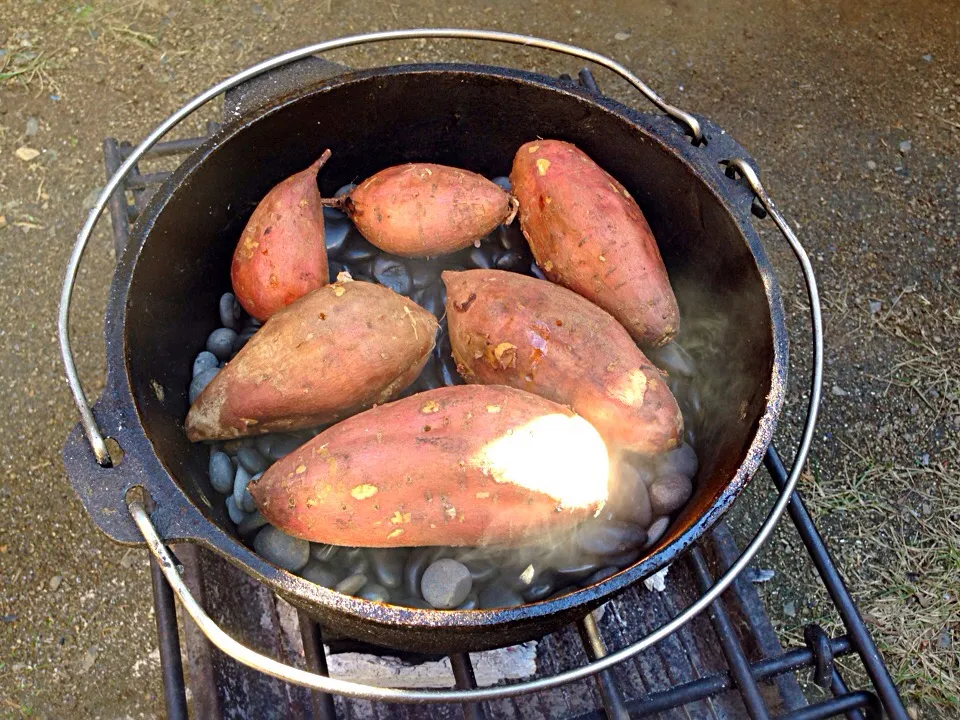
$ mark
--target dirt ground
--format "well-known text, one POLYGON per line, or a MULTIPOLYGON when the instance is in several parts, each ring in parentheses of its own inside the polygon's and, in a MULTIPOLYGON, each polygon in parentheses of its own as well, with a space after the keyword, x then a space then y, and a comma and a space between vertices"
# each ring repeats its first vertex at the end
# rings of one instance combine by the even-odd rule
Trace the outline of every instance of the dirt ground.
MULTIPOLYGON (((0 456, 0 717, 159 718, 162 702, 147 566, 143 551, 118 548, 97 533, 72 492, 60 462, 61 443, 76 420, 56 350, 55 317, 62 275, 75 235, 104 177, 100 140, 107 135, 136 142, 192 94, 260 59, 310 42, 368 30, 419 26, 474 26, 529 33, 583 45, 621 60, 676 104, 714 119, 753 153, 771 192, 809 249, 821 283, 826 327, 825 394, 818 436, 802 486, 916 717, 956 717, 960 712, 960 479, 957 467, 960 430, 960 211, 960 12, 949 2, 682 0, 600 3, 515 0, 456 5, 425 0, 393 3, 230 1, 39 2, 0 3, 0 385, 4 393, 0 432, 7 440, 0 456)), ((794 531, 784 526, 757 563, 777 574, 760 588, 776 624, 795 636, 814 618, 835 629, 835 619, 796 548, 794 531)), ((101 387, 103 310, 113 258, 105 219, 80 272, 72 326, 80 370, 92 397, 101 387)), ((556 73, 577 71, 576 65, 554 56, 462 42, 394 44, 341 53, 335 58, 359 67, 413 60, 480 60, 556 73)), ((765 234, 785 294, 792 338, 790 399, 776 442, 786 454, 797 436, 806 394, 809 359, 805 298, 795 264, 767 221, 765 234)), ((733 526, 746 538, 771 500, 760 479, 734 513, 733 526)), ((604 89, 621 99, 641 104, 627 89, 597 73, 604 89)), ((189 121, 183 133, 197 133, 200 118, 189 121)))

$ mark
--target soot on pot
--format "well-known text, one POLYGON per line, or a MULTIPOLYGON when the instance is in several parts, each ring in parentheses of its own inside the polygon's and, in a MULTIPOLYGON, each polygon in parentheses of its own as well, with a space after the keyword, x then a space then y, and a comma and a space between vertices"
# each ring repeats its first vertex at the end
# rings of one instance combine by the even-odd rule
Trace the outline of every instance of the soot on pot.
MULTIPOLYGON (((614 492, 599 516, 563 533, 556 533, 520 547, 436 547, 364 549, 312 543, 287 535, 270 525, 251 503, 246 486, 256 475, 322 431, 326 427, 210 443, 210 483, 222 496, 241 539, 267 560, 310 581, 364 599, 417 608, 462 609, 510 607, 564 595, 596 583, 636 562, 645 549, 657 544, 669 526, 670 518, 690 497, 699 459, 693 449, 703 412, 694 359, 679 343, 673 342, 648 356, 661 369, 683 412, 686 442, 674 451, 652 458, 630 457, 623 460, 614 492)), ((331 283, 345 270, 358 280, 380 283, 418 303, 438 318, 440 331, 433 354, 417 380, 400 397, 443 386, 463 383, 452 356, 445 315, 446 291, 440 275, 443 270, 498 268, 543 278, 517 225, 500 226, 475 246, 446 256, 424 260, 403 258, 382 252, 363 238, 346 216, 329 206, 323 212, 331 283)), ((193 362, 192 401, 223 366, 258 330, 260 323, 241 312, 232 293, 225 293, 218 301, 222 328, 213 329, 206 347, 193 362)), ((493 181, 508 189, 510 180, 501 176, 493 181)), ((350 191, 346 185, 337 195, 350 191)))

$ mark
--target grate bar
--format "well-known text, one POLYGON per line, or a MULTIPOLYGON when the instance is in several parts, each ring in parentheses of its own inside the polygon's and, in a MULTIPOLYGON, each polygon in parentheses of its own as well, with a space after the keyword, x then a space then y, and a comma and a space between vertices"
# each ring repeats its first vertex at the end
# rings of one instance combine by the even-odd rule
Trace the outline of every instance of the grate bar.
MULTIPOLYGON (((777 720, 821 720, 838 716, 843 713, 856 709, 863 708, 868 709, 880 707, 880 700, 874 693, 866 691, 859 691, 829 699, 792 712, 782 716, 777 720)), ((883 715, 870 712, 869 717, 879 719, 883 715)))
MULTIPOLYGON (((612 670, 603 670, 594 676, 596 681, 606 715, 610 720, 629 720, 629 714, 612 670)), ((607 649, 602 638, 593 613, 589 613, 576 623, 586 654, 590 660, 594 661, 607 655, 607 649)))
MULTIPOLYGON (((127 244, 130 231, 128 221, 134 219, 129 216, 130 208, 127 203, 124 185, 120 185, 112 194, 108 205, 114 239, 115 256, 118 261, 127 244)), ((123 152, 116 139, 109 137, 103 140, 103 150, 107 177, 108 181, 117 172, 123 160, 123 152)))
MULTIPOLYGON (((837 697, 849 694, 849 689, 839 672, 838 668, 834 665, 832 668, 830 689, 837 697)), ((858 709, 853 709, 846 712, 846 716, 847 720, 865 720, 863 713, 858 709)))
POLYGON ((127 178, 127 185, 130 189, 142 191, 151 185, 161 183, 168 179, 172 173, 168 171, 163 171, 152 173, 145 173, 141 174, 135 167, 129 174, 127 178))
MULTIPOLYGON (((191 152, 200 146, 207 139, 203 137, 198 137, 194 138, 186 138, 160 142, 154 145, 146 155, 153 157, 160 157, 174 155, 191 152)), ((121 150, 121 157, 123 161, 132 153, 132 146, 121 150)))
MULTIPOLYGON (((723 603, 722 595, 710 605, 709 616, 719 638, 723 652, 726 657, 749 715, 755 720, 767 720, 769 715, 755 678, 752 673, 749 661, 745 655, 723 603)), ((701 591, 705 591, 713 584, 714 580, 707 566, 706 561, 700 548, 696 547, 691 549, 690 555, 694 572, 701 591)))
MULTIPOLYGON (((449 656, 457 689, 473 689, 477 687, 473 666, 468 654, 464 653, 455 653, 449 656)), ((462 704, 464 720, 485 720, 485 713, 481 702, 469 702, 462 704)))
MULTIPOLYGON (((627 702, 627 707, 631 714, 650 715, 683 705, 705 699, 734 689, 734 681, 730 673, 717 673, 667 690, 643 696, 627 702)), ((758 680, 767 679, 803 668, 812 666, 815 660, 813 652, 807 648, 799 648, 784 653, 776 658, 765 659, 752 664, 751 671, 754 678, 758 680)), ((836 657, 850 654, 853 650, 846 636, 830 640, 833 653, 836 657)))
MULTIPOLYGON (((898 691, 842 578, 832 559, 826 546, 802 500, 799 492, 795 491, 788 504, 789 514, 802 540, 842 619, 851 643, 858 654, 891 720, 910 720, 898 691)), ((778 489, 782 491, 788 476, 782 460, 772 444, 765 454, 765 464, 778 489)))
POLYGON ((176 609, 173 592, 155 558, 151 554, 150 558, 151 578, 162 675, 164 690, 164 697, 168 720, 187 720, 188 715, 176 609))
MULTIPOLYGON (((303 646, 306 665, 310 671, 323 675, 329 675, 320 626, 308 614, 298 610, 298 620, 303 646)), ((311 690, 314 715, 317 720, 336 720, 337 714, 332 695, 318 690, 311 690)))

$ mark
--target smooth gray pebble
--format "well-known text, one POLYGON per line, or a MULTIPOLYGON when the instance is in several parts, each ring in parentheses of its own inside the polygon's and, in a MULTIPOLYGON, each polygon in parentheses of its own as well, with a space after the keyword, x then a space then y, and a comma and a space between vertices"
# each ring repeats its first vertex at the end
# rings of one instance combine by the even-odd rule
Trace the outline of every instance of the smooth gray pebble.
POLYGON ((403 549, 382 548, 371 550, 374 575, 382 586, 392 589, 400 587, 403 583, 403 573, 406 560, 406 553, 403 549))
POLYGON ((646 534, 643 528, 633 524, 619 521, 586 523, 578 529, 576 540, 577 545, 586 553, 598 555, 611 555, 642 546, 646 540, 646 534))
POLYGON ((541 579, 530 586, 521 593, 527 602, 536 602, 544 599, 553 593, 555 585, 552 579, 541 579))
POLYGON ((311 557, 312 557, 322 562, 329 562, 337 555, 341 548, 341 546, 318 543, 311 543, 311 557))
POLYGON ((495 583, 486 587, 479 595, 479 606, 484 609, 503 608, 515 607, 524 604, 523 597, 514 591, 499 584, 495 583))
POLYGON ((310 556, 310 545, 308 541, 293 537, 268 524, 255 537, 253 545, 255 551, 265 559, 280 567, 293 572, 298 571, 306 565, 310 556))
POLYGON ((646 528, 652 520, 652 511, 649 497, 648 486, 655 478, 651 470, 647 468, 628 463, 623 463, 620 468, 614 493, 612 508, 615 514, 620 518, 632 521, 642 527, 646 528))
POLYGON ((338 558, 338 562, 346 568, 350 574, 357 574, 366 573, 370 566, 370 558, 363 548, 348 548, 339 554, 338 558))
POLYGON ((246 497, 250 495, 249 491, 247 487, 253 476, 243 465, 237 467, 234 479, 232 495, 235 503, 238 507, 246 512, 250 512, 246 508, 252 501, 252 496, 248 504, 246 497))
POLYGON ((299 573, 301 577, 320 586, 331 589, 335 587, 339 580, 338 575, 321 562, 311 559, 299 573))
POLYGON ((582 587, 588 587, 604 580, 619 572, 620 568, 613 566, 606 566, 596 571, 588 577, 581 583, 582 587))
POLYGON ((305 442, 303 438, 293 435, 277 434, 260 437, 269 437, 270 441, 265 452, 258 442, 257 446, 261 453, 271 460, 276 461, 284 457, 298 448, 305 442))
POLYGON ((237 338, 237 334, 235 330, 223 327, 215 330, 207 337, 206 349, 215 355, 219 360, 224 361, 228 359, 233 351, 235 342, 237 338))
POLYGON ((205 388, 219 372, 219 368, 214 367, 203 370, 193 378, 190 384, 188 395, 190 404, 193 404, 205 388))
POLYGON ((192 366, 192 376, 195 377, 202 371, 213 368, 218 368, 219 362, 216 356, 212 353, 206 350, 204 350, 197 355, 192 366))
POLYGON ((605 556, 604 561, 610 565, 616 566, 622 569, 633 565, 641 555, 641 551, 638 549, 631 549, 615 555, 605 556))
POLYGON ((426 568, 437 556, 437 549, 433 547, 420 547, 413 550, 406 560, 403 573, 404 577, 404 587, 407 593, 412 596, 419 596, 421 590, 420 585, 423 573, 426 568))
POLYGON ((246 446, 239 449, 237 453, 237 458, 240 464, 248 470, 252 474, 261 473, 269 467, 270 463, 255 447, 246 446))
POLYGON ((519 223, 515 222, 509 226, 499 225, 495 231, 497 237, 501 246, 505 250, 515 250, 523 253, 527 247, 526 241, 519 227, 519 223))
POLYGON ((494 564, 484 560, 463 560, 464 563, 470 571, 473 582, 478 585, 488 582, 498 574, 499 570, 494 564))
POLYGON ((452 609, 464 602, 472 587, 472 580, 469 569, 460 562, 450 558, 443 558, 432 563, 424 572, 421 581, 421 591, 423 598, 434 607, 440 609, 452 609))
POLYGON ((402 295, 409 295, 413 289, 413 284, 409 269, 402 261, 385 255, 380 255, 374 260, 372 271, 375 279, 381 284, 402 295))
POLYGON ((242 316, 242 309, 234 294, 229 292, 223 294, 219 301, 219 316, 222 325, 227 328, 237 330, 242 316))
POLYGON ((340 213, 340 218, 336 219, 326 218, 324 225, 325 246, 329 257, 334 258, 341 252, 351 229, 351 223, 340 213))
POLYGON ((695 451, 691 445, 685 442, 681 446, 660 456, 657 461, 657 474, 668 474, 672 472, 687 476, 691 478, 695 476, 699 466, 698 458, 695 451))
POLYGON ((438 318, 443 315, 445 308, 441 300, 441 295, 439 285, 434 285, 415 293, 413 298, 415 302, 438 318))
POLYGON ((226 498, 226 506, 229 517, 238 526, 246 519, 247 515, 243 510, 239 508, 233 496, 231 495, 226 498))
POLYGON ((412 283, 416 289, 423 289, 431 285, 439 279, 438 272, 431 261, 415 260, 410 260, 409 265, 412 283))
POLYGON ((417 597, 406 597, 401 600, 398 600, 395 604, 404 607, 416 609, 423 609, 430 610, 434 609, 431 605, 421 598, 417 597))
POLYGON ((390 603, 390 593, 388 589, 376 583, 367 583, 357 595, 359 598, 373 602, 390 603))
POLYGON ((345 578, 335 586, 335 590, 340 593, 347 595, 354 595, 366 584, 368 579, 366 575, 362 573, 356 573, 345 578))
POLYGON ((225 453, 221 451, 217 451, 210 456, 208 468, 211 484, 216 491, 226 495, 232 493, 235 474, 235 470, 232 462, 229 456, 225 453))
POLYGON ((687 476, 674 473, 661 476, 650 486, 649 491, 652 510, 657 515, 668 515, 678 510, 686 504, 692 493, 692 485, 690 480, 687 476))
POLYGON ((660 540, 668 527, 670 521, 668 517, 660 517, 653 521, 648 530, 648 538, 646 547, 650 547, 660 540))
POLYGON ((358 233, 352 233, 349 241, 341 252, 339 259, 348 266, 354 276, 361 274, 361 268, 355 268, 354 266, 369 260, 380 254, 380 250, 370 243, 358 233))
POLYGON ((240 332, 236 337, 233 347, 233 353, 239 352, 256 333, 260 329, 257 327, 249 326, 240 331, 240 332))
POLYGON ((238 533, 242 536, 248 535, 254 531, 268 524, 267 520, 257 509, 245 518, 238 526, 238 533))
POLYGON ((490 269, 494 267, 496 263, 496 253, 491 251, 486 245, 479 248, 475 248, 470 251, 468 258, 468 262, 473 268, 482 269, 490 269))
POLYGON ((566 562, 561 562, 554 564, 554 572, 571 580, 578 580, 586 577, 596 570, 600 562, 597 558, 581 557, 571 559, 566 562))
POLYGON ((510 251, 500 256, 496 263, 496 268, 501 270, 519 272, 524 268, 525 260, 523 256, 516 252, 510 251))
POLYGON ((546 280, 547 279, 545 275, 535 261, 530 264, 530 273, 535 277, 542 280, 546 280))
POLYGON ((478 608, 479 604, 479 598, 476 592, 471 591, 464 602, 459 605, 456 609, 459 610, 474 610, 478 608))

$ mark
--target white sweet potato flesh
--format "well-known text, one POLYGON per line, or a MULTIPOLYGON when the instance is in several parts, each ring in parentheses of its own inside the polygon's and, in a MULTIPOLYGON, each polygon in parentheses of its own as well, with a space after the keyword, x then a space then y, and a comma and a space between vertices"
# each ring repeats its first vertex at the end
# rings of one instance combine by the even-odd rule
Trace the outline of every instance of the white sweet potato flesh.
POLYGON ((546 532, 564 530, 599 511, 607 498, 609 463, 606 447, 595 428, 567 408, 535 395, 509 387, 465 385, 436 389, 377 407, 338 423, 269 468, 249 489, 264 517, 286 533, 312 541, 351 546, 378 547, 441 545, 450 546, 515 543, 546 532))
POLYGON ((315 426, 333 421, 394 398, 416 379, 433 350, 438 326, 434 316, 410 300, 380 285, 356 281, 344 281, 318 288, 276 313, 214 378, 192 405, 185 424, 188 437, 194 441, 231 438, 315 426))

